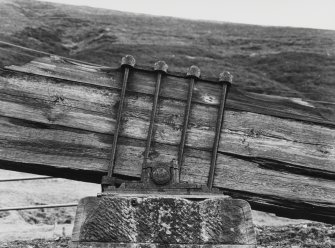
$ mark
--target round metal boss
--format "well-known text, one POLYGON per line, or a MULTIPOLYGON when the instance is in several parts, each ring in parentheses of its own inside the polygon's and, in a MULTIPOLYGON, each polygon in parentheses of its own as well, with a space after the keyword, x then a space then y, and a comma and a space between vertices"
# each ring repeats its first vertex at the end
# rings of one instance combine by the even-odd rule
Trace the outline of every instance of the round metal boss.
POLYGON ((219 81, 222 82, 227 82, 231 84, 232 84, 233 79, 233 75, 229 72, 227 71, 223 71, 225 72, 220 73, 219 77, 219 81))
POLYGON ((170 168, 168 165, 160 164, 152 168, 151 176, 153 181, 157 184, 160 185, 164 185, 168 183, 171 179, 171 175, 170 168))

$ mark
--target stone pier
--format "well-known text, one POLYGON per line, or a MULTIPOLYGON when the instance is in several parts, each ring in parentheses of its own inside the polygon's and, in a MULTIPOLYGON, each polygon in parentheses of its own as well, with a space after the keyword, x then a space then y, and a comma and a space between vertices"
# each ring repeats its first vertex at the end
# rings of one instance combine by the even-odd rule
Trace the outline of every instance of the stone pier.
POLYGON ((109 196, 83 198, 79 203, 76 216, 72 239, 72 248, 108 248, 125 247, 129 248, 146 247, 154 248, 163 247, 187 247, 198 248, 202 247, 233 248, 256 248, 256 238, 253 225, 250 206, 246 201, 232 198, 224 195, 199 196, 171 195, 118 194, 109 196))

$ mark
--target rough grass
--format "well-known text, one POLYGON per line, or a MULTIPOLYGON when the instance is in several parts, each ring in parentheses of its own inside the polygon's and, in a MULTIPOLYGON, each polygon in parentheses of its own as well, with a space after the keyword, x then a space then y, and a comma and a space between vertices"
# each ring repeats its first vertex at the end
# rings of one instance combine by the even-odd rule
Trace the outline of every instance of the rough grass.
MULTIPOLYGON (((198 65, 202 70, 203 75, 216 76, 223 70, 230 70, 234 75, 236 84, 242 88, 253 92, 303 98, 307 100, 335 102, 335 31, 296 28, 263 27, 261 26, 187 20, 165 17, 157 17, 84 7, 76 7, 31 1, 15 0, 0 2, 1 15, 0 40, 4 40, 32 48, 56 54, 110 66, 118 66, 121 56, 128 54, 134 55, 139 64, 149 65, 160 59, 165 60, 169 65, 171 70, 184 71, 192 64, 198 65)), ((16 63, 23 60, 22 55, 10 53, 0 53, 0 66, 16 63)), ((333 105, 326 104, 324 108, 329 108, 333 105)))

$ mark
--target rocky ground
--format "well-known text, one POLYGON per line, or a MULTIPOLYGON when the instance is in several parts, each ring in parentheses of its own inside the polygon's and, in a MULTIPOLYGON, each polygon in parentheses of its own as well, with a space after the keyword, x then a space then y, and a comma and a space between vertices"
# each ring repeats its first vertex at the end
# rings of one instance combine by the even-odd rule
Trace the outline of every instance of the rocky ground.
POLYGON ((309 223, 307 224, 289 225, 273 227, 274 226, 258 226, 256 230, 257 230, 258 234, 258 243, 259 247, 289 247, 296 248, 300 247, 321 248, 331 248, 335 247, 335 226, 331 225, 324 224, 318 223, 309 223))
MULTIPOLYGON (((302 247, 315 248, 331 248, 335 247, 335 226, 318 223, 309 223, 307 224, 300 224, 281 226, 260 226, 256 227, 258 234, 258 248, 271 248, 275 247, 290 248, 298 248, 302 247)), ((70 238, 57 237, 56 239, 51 240, 41 239, 37 239, 29 241, 13 241, 0 243, 0 248, 65 248, 69 247, 70 242, 70 238)))

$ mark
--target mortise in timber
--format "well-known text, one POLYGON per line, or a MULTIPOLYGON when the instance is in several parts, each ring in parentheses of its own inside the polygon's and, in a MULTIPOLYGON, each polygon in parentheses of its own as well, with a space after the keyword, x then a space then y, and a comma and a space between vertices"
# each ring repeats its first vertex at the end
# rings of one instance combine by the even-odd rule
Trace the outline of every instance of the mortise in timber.
MULTIPOLYGON (((317 105, 295 99, 242 92, 237 86, 230 87, 225 104, 220 135, 216 136, 221 103, 222 83, 217 79, 190 77, 184 74, 135 66, 130 69, 125 92, 122 116, 115 148, 115 164, 111 167, 111 157, 124 76, 124 67, 113 69, 52 56, 40 58, 27 64, 0 69, 0 168, 68 178, 91 182, 101 183, 102 176, 108 176, 108 168, 113 168, 106 180, 106 195, 113 184, 131 183, 145 177, 152 184, 172 180, 169 184, 187 183, 196 191, 203 191, 197 185, 213 186, 213 191, 218 190, 226 196, 247 200, 253 209, 273 212, 281 216, 309 219, 331 223, 335 223, 335 117, 317 105), (189 88, 192 78, 194 82, 185 142, 181 157, 180 146, 187 109, 189 88), (219 138, 215 166, 211 166, 213 158, 215 137, 219 138), (153 168, 157 173, 156 179, 151 178, 153 168), (214 177, 209 184, 209 174, 214 177)), ((102 202, 109 198, 100 197, 83 200, 86 205, 77 209, 84 216, 98 204, 113 206, 113 202, 102 202)), ((204 201, 187 201, 182 196, 180 205, 187 209, 189 204, 196 204, 200 210, 204 201)), ((135 212, 125 211, 123 216, 138 215, 152 200, 148 199, 135 212)), ((130 207, 133 201, 127 198, 122 203, 130 207)), ((226 209, 230 204, 222 202, 221 208, 226 209)), ((203 223, 199 214, 197 223, 203 223)), ((235 201, 229 198, 222 201, 235 201)))

